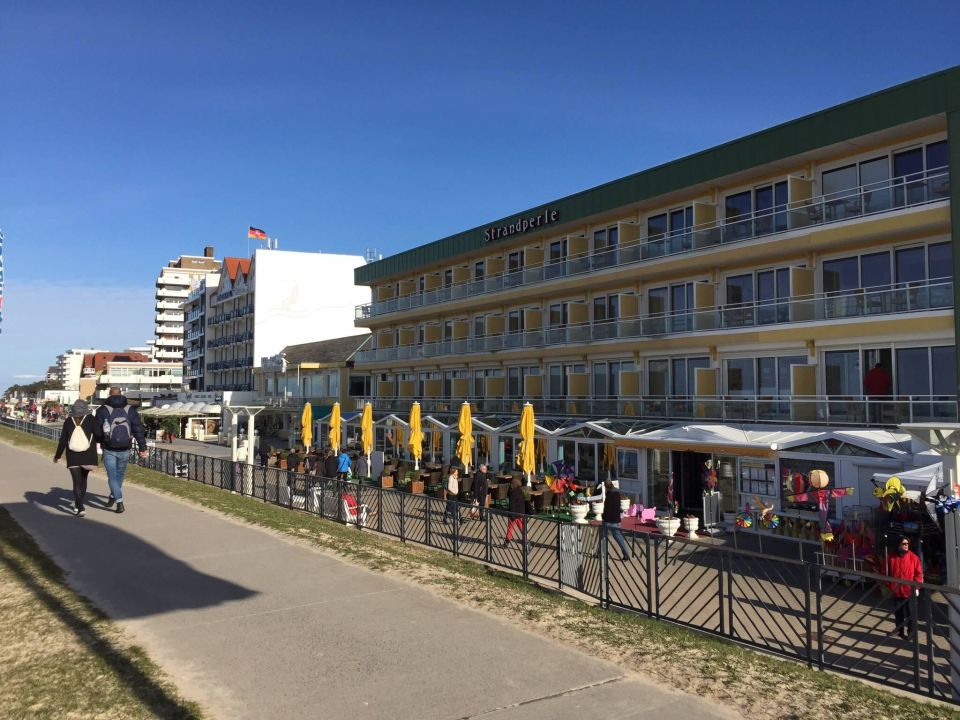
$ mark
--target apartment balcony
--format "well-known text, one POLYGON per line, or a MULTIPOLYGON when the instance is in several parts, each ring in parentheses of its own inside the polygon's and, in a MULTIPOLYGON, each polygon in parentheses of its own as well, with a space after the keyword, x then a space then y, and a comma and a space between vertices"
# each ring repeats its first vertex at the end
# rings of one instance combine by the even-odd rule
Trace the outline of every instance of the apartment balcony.
MULTIPOLYGON (((535 398, 531 397, 493 398, 488 397, 468 398, 475 415, 519 415, 524 403, 531 402, 538 417, 567 416, 596 420, 607 418, 670 422, 715 422, 729 424, 755 423, 801 425, 867 426, 890 427, 909 422, 958 422, 957 398, 944 396, 904 396, 882 400, 868 399, 862 396, 807 396, 801 397, 777 396, 716 396, 682 397, 622 396, 615 398, 535 398)), ((423 414, 456 415, 464 398, 368 398, 356 398, 356 409, 362 409, 365 402, 370 402, 376 411, 408 413, 413 400, 419 400, 423 414)))
POLYGON ((604 251, 569 256, 532 267, 488 276, 482 279, 458 283, 396 298, 355 306, 355 320, 362 321, 387 314, 549 282, 562 278, 582 276, 598 271, 628 266, 668 256, 680 256, 763 237, 786 234, 844 221, 876 217, 934 203, 949 201, 950 189, 949 171, 940 167, 910 181, 899 178, 787 204, 722 223, 715 221, 669 233, 642 237, 630 244, 624 243, 604 251))
POLYGON ((171 310, 165 310, 156 314, 155 319, 158 322, 173 322, 182 323, 184 320, 184 313, 182 309, 175 309, 171 310))
POLYGON ((155 331, 157 334, 182 335, 185 327, 182 324, 178 325, 164 323, 155 325, 155 331))
POLYGON ((366 350, 357 353, 357 364, 419 359, 499 352, 504 350, 558 347, 622 340, 660 339, 668 336, 701 332, 741 331, 746 328, 768 328, 794 323, 817 323, 856 319, 874 320, 912 313, 953 310, 953 281, 936 281, 907 287, 865 288, 847 292, 804 296, 781 300, 711 307, 678 314, 566 325, 551 328, 366 350))
POLYGON ((156 347, 159 349, 179 348, 178 352, 181 352, 184 345, 184 341, 182 335, 180 336, 158 336, 156 340, 156 347))
POLYGON ((162 361, 181 360, 183 355, 182 351, 177 350, 159 349, 155 353, 155 359, 162 361))
POLYGON ((158 287, 167 286, 175 286, 189 288, 192 279, 188 276, 176 276, 169 274, 167 274, 157 278, 156 284, 158 287))
POLYGON ((169 300, 157 301, 155 307, 158 313, 165 311, 183 311, 183 303, 169 300))
POLYGON ((182 307, 182 302, 186 300, 189 294, 186 288, 183 289, 167 287, 159 287, 156 292, 156 297, 162 299, 170 300, 174 299, 179 300, 178 307, 182 307))

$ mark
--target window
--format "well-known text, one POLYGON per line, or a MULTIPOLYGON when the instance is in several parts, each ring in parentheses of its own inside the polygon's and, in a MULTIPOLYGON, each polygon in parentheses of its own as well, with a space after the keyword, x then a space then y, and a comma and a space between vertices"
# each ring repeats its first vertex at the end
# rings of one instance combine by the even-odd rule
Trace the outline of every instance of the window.
POLYGON ((453 335, 454 321, 450 320, 444 321, 443 330, 443 339, 448 342, 453 339, 453 335))
POLYGON ((479 315, 474 318, 473 330, 474 328, 474 338, 481 338, 485 336, 485 316, 479 315))
POLYGON ((616 264, 616 254, 614 251, 618 244, 618 227, 614 226, 606 229, 600 230, 594 232, 594 252, 596 256, 593 262, 594 267, 600 268, 610 266, 616 264))
POLYGON ((566 326, 568 322, 568 302, 562 302, 549 305, 549 328, 561 328, 566 326))
POLYGON ((450 287, 453 283, 453 269, 445 269, 443 277, 443 281, 444 287, 450 287))
POLYGON ((593 301, 593 319, 595 323, 610 320, 616 320, 619 316, 619 294, 611 294, 613 295, 595 297, 593 301))
POLYGON ((825 391, 828 396, 859 396, 861 392, 861 369, 859 351, 855 350, 824 352, 825 391))
POLYGON ((485 271, 485 261, 478 261, 474 263, 474 280, 479 281, 484 279, 485 271))
POLYGON ((788 199, 788 190, 786 180, 776 183, 754 188, 754 204, 756 220, 756 231, 758 235, 787 230, 787 215, 786 211, 788 199))
POLYGON ((755 389, 754 359, 750 358, 739 358, 727 360, 727 394, 735 396, 748 396, 756 394, 755 389))
POLYGON ((518 309, 509 311, 507 318, 507 332, 511 334, 523 332, 524 328, 524 311, 518 309))
POLYGON ((647 237, 648 241, 654 242, 663 240, 662 246, 664 251, 672 253, 692 248, 693 206, 691 205, 652 216, 647 218, 647 237), (665 241, 669 235, 669 244, 665 241))
POLYGON ((661 316, 666 314, 668 308, 667 299, 669 290, 665 287, 660 288, 653 288, 648 291, 648 315, 652 317, 661 316))
POLYGON ((952 278, 953 270, 952 250, 950 242, 930 244, 927 249, 928 259, 928 276, 930 280, 942 280, 952 278))
POLYGON ((522 270, 524 265, 524 252, 521 250, 510 253, 508 256, 507 272, 510 273, 516 272, 522 270))
POLYGON ((696 393, 695 381, 696 369, 701 368, 710 368, 710 361, 708 357, 682 358, 673 359, 671 363, 671 383, 672 397, 685 397, 692 396, 696 393))

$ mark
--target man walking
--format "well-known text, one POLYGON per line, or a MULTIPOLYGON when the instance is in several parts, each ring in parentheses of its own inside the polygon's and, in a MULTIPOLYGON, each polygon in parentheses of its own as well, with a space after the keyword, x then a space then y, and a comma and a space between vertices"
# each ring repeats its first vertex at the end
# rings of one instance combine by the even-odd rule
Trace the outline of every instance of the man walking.
POLYGON ((608 536, 612 536, 620 547, 622 560, 627 562, 630 558, 629 550, 621 531, 621 496, 611 480, 606 480, 604 486, 604 504, 602 512, 604 546, 608 549, 608 536))
POLYGON ((483 520, 485 515, 485 510, 488 497, 489 476, 487 463, 481 463, 478 468, 474 477, 473 490, 477 511, 476 515, 477 519, 483 520))
POLYGON ((122 486, 132 444, 136 440, 141 458, 147 458, 147 450, 144 426, 135 408, 129 404, 119 387, 111 387, 106 401, 98 408, 95 418, 103 433, 101 445, 104 465, 107 473, 110 491, 107 506, 112 507, 116 502, 116 513, 122 513, 125 509, 122 491, 122 486))

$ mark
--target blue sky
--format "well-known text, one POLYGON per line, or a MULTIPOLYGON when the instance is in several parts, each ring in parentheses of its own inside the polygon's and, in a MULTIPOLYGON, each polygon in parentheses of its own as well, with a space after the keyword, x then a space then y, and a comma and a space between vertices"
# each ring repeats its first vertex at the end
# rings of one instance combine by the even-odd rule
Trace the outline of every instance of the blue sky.
POLYGON ((107 2, 72 3, 6 1, 0 18, 0 82, 4 99, 0 122, 0 227, 5 231, 5 302, 0 345, 0 389, 41 373, 67 347, 98 345, 119 349, 152 337, 153 283, 160 267, 175 256, 215 245, 218 256, 247 254, 246 226, 263 227, 287 249, 358 253, 367 246, 391 254, 880 89, 960 63, 960 3, 816 2, 800 6, 772 2, 572 3, 107 2))

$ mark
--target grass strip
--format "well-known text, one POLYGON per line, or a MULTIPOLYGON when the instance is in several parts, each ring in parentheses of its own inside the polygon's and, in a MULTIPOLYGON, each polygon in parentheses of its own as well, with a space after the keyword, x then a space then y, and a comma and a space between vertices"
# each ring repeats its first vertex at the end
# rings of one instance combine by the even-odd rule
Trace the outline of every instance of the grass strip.
MULTIPOLYGON (((633 614, 607 611, 555 593, 514 575, 415 544, 409 544, 327 520, 130 465, 126 478, 143 486, 169 494, 244 521, 309 542, 367 568, 416 582, 443 596, 499 616, 527 630, 561 641, 676 689, 722 703, 752 718, 784 718, 814 720, 889 718, 899 720, 960 720, 960 712, 953 707, 920 701, 900 693, 889 692, 869 684, 756 652, 731 642, 633 614)), ((54 450, 52 442, 0 427, 0 439, 49 454, 54 450)))
POLYGON ((190 720, 204 717, 196 704, 184 700, 142 649, 125 643, 120 630, 90 602, 67 587, 64 572, 41 549, 5 508, 0 507, 0 668, 0 703, 4 718, 160 718, 172 720, 190 720))

